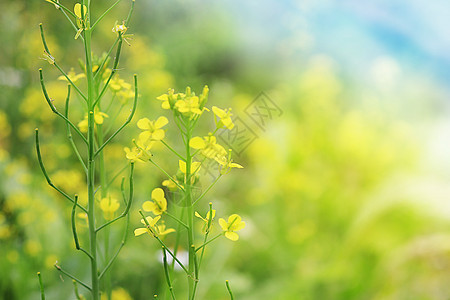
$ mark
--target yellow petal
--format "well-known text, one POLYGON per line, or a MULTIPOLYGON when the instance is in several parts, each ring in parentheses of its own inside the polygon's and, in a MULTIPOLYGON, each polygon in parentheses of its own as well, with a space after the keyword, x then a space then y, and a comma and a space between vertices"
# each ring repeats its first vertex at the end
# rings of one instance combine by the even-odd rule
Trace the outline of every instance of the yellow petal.
POLYGON ((180 171, 185 174, 186 174, 186 163, 184 161, 180 160, 179 161, 179 165, 180 171))
POLYGON ((163 103, 162 101, 161 107, 164 109, 170 109, 170 105, 168 101, 164 101, 163 103))
POLYGON ((151 127, 151 121, 147 118, 144 118, 140 119, 137 123, 138 128, 142 129, 143 130, 149 130, 151 127))
POLYGON ((145 201, 142 206, 143 210, 147 212, 152 211, 156 208, 156 207, 155 203, 154 203, 150 201, 145 201))
POLYGON ((221 227, 223 231, 227 231, 228 229, 228 225, 226 221, 222 218, 219 219, 219 224, 221 227))
POLYGON ((164 130, 160 129, 158 129, 154 131, 152 135, 152 139, 155 140, 161 140, 165 137, 165 133, 164 130))
POLYGON ((214 114, 218 116, 220 118, 222 118, 226 116, 226 112, 223 110, 215 106, 213 106, 212 109, 214 114))
MULTIPOLYGON (((76 3, 74 7, 74 12, 76 16, 80 19, 82 19, 81 3, 80 5, 80 3, 76 3)), ((83 7, 83 12, 84 16, 85 16, 87 12, 87 8, 84 4, 83 7)))
POLYGON ((242 221, 240 220, 242 220, 240 216, 236 214, 233 214, 229 216, 228 220, 228 224, 233 224, 231 225, 238 224, 242 221))
POLYGON ((155 128, 159 129, 160 128, 166 125, 167 123, 168 125, 168 119, 166 117, 162 116, 158 118, 155 123, 155 128))
POLYGON ((237 224, 232 226, 232 230, 234 231, 238 231, 244 228, 245 228, 246 223, 242 221, 241 222, 237 224))
POLYGON ((199 137, 195 137, 191 139, 189 143, 190 147, 194 148, 195 149, 202 149, 206 147, 205 141, 201 138, 199 137))
POLYGON ((134 235, 137 236, 141 235, 148 232, 146 228, 138 228, 134 230, 134 235))
POLYGON ((244 168, 244 167, 236 163, 231 163, 230 166, 232 168, 244 168))
POLYGON ((237 241, 239 239, 239 235, 237 233, 233 232, 226 232, 225 235, 225 237, 233 241, 237 241))
POLYGON ((165 199, 164 195, 164 191, 160 188, 156 188, 152 191, 151 198, 157 201, 162 201, 160 200, 165 199))

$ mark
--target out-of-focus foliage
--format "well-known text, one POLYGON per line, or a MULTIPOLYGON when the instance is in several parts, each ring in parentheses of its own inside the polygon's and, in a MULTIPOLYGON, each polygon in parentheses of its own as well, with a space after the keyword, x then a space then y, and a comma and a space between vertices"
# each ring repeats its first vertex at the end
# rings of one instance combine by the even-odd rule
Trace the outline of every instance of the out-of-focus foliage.
MULTIPOLYGON (((237 299, 446 299, 450 293, 448 284, 450 271, 448 161, 446 126, 448 92, 441 82, 446 78, 440 73, 416 68, 413 54, 410 61, 402 60, 408 45, 387 46, 375 37, 386 23, 376 24, 362 33, 355 29, 360 23, 343 22, 350 10, 334 10, 335 17, 320 25, 316 19, 338 4, 321 1, 315 6, 307 1, 284 1, 253 4, 223 3, 205 4, 198 1, 139 1, 129 32, 135 34, 123 50, 119 75, 127 82, 131 82, 132 73, 139 73, 141 97, 135 121, 144 116, 155 118, 160 102, 154 99, 171 87, 179 88, 190 84, 197 91, 206 83, 211 87, 210 102, 232 110, 256 135, 255 139, 237 158, 245 168, 220 182, 212 198, 228 213, 238 212, 248 223, 237 243, 225 241, 208 249, 203 265, 198 299, 228 299, 224 283, 227 278, 237 299), (262 130, 245 111, 262 90, 284 111, 269 121, 262 130), (332 21, 336 21, 335 31, 314 32, 332 21), (270 31, 281 23, 291 32, 270 31), (349 43, 359 50, 347 53, 349 43), (330 44, 338 36, 339 44, 330 44)), ((84 200, 85 179, 66 140, 61 120, 55 118, 46 104, 39 86, 37 68, 45 68, 49 92, 56 106, 63 108, 67 83, 57 80, 59 75, 42 57, 38 23, 44 22, 50 47, 65 69, 72 67, 79 73, 78 58, 82 57, 81 47, 74 46, 72 30, 51 3, 33 1, 0 1, 2 46, 0 52, 0 268, 0 299, 35 299, 40 296, 36 272, 41 270, 49 299, 62 299, 73 286, 69 281, 62 282, 53 266, 56 261, 62 262, 83 279, 90 276, 80 268, 83 258, 75 253, 68 220, 71 207, 47 185, 37 166, 33 143, 34 127, 41 127, 45 163, 56 184, 71 194, 78 193, 84 200)), ((164 177, 154 168, 151 172, 137 164, 135 177, 137 200, 132 210, 129 240, 112 271, 116 299, 146 299, 156 293, 164 293, 165 285, 155 242, 132 237, 132 229, 139 226, 138 209, 164 177)), ((105 153, 107 163, 121 169, 126 163, 124 148, 139 131, 133 122, 105 153)), ((124 0, 104 21, 96 34, 94 54, 99 55, 109 47, 115 36, 111 29, 126 4, 124 0)), ((113 1, 93 1, 99 12, 113 1)), ((111 123, 117 125, 127 117, 124 111, 111 123)), ((374 12, 389 9, 376 0, 374 12)), ((86 230, 81 215, 78 221, 80 231, 86 230)), ((156 149, 162 164, 170 160, 166 158, 156 149)), ((82 121, 80 110, 71 117, 82 121)), ((75 96, 71 105, 76 108, 79 102, 75 96)))

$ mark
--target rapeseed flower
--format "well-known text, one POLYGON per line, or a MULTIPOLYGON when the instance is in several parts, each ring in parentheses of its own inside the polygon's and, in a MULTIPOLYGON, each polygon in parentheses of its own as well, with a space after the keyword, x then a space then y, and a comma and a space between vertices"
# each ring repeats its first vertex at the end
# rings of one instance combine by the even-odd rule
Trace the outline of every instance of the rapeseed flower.
POLYGON ((227 155, 227 151, 220 145, 217 142, 216 137, 211 134, 209 134, 209 135, 202 138, 200 137, 195 137, 191 139, 189 144, 192 148, 196 149, 200 149, 202 154, 206 157, 209 158, 214 159, 218 162, 225 156, 227 155))
POLYGON ((160 215, 166 211, 167 209, 167 201, 165 197, 164 192, 161 188, 156 188, 151 192, 151 197, 152 201, 145 201, 142 206, 144 211, 151 212, 156 215, 160 215))
MULTIPOLYGON (((94 121, 95 123, 100 125, 103 124, 104 120, 104 119, 109 117, 106 113, 100 112, 96 111, 98 112, 94 112, 94 121)), ((78 126, 81 132, 87 132, 88 130, 88 114, 86 114, 84 120, 80 121, 78 124, 78 126)))
POLYGON ((217 128, 221 128, 225 127, 230 130, 234 128, 234 124, 231 118, 232 114, 231 112, 231 108, 227 109, 221 109, 213 105, 212 109, 214 114, 215 121, 217 128), (220 119, 218 121, 217 117, 218 118, 220 119))
POLYGON ((245 222, 243 222, 240 216, 236 214, 231 214, 233 215, 229 216, 228 221, 224 221, 226 220, 222 218, 219 219, 219 224, 224 232, 225 232, 225 237, 233 241, 237 241, 239 239, 239 235, 235 232, 244 228, 245 226, 245 222))
POLYGON ((147 227, 141 228, 136 228, 134 232, 135 236, 139 236, 145 233, 147 233, 151 235, 156 237, 157 236, 161 237, 175 231, 175 229, 169 228, 166 229, 166 227, 164 223, 160 224, 161 225, 156 225, 159 220, 160 220, 161 216, 156 216, 155 218, 149 217, 145 218, 148 224, 148 226, 146 223, 142 218, 141 223, 145 225, 147 227))
POLYGON ((114 215, 115 212, 119 209, 120 205, 116 198, 107 197, 105 198, 103 198, 100 202, 100 207, 103 212, 104 217, 106 220, 110 220, 113 219, 114 215))
POLYGON ((165 131, 161 128, 167 124, 168 124, 168 120, 165 116, 161 116, 155 121, 151 121, 147 118, 142 118, 137 122, 137 126, 142 130, 144 130, 139 136, 139 141, 145 145, 151 141, 157 141, 162 140, 165 136, 165 131))
MULTIPOLYGON (((74 82, 78 81, 78 79, 86 77, 85 76, 85 74, 83 73, 76 74, 76 73, 74 69, 75 68, 71 68, 69 72, 68 71, 67 76, 72 82, 76 83, 74 82)), ((67 81, 68 83, 66 76, 62 75, 58 77, 58 80, 67 81)))

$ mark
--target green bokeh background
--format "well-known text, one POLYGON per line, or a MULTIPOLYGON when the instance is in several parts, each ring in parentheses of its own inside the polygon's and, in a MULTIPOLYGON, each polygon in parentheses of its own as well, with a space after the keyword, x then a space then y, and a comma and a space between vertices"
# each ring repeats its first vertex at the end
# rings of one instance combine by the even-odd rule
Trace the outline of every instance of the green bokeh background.
MULTIPOLYGON (((202 269, 198 299, 228 299, 224 281, 229 280, 237 299, 448 299, 450 274, 449 160, 447 60, 438 49, 448 49, 435 32, 426 40, 427 30, 447 28, 437 12, 441 1, 427 7, 422 1, 413 1, 408 9, 399 2, 374 1, 364 9, 354 1, 243 1, 158 1, 136 0, 136 10, 127 33, 134 34, 122 54, 119 75, 130 83, 134 73, 139 74, 140 98, 137 115, 129 128, 124 131, 106 153, 112 173, 127 163, 123 150, 139 132, 135 123, 141 116, 153 119, 165 114, 156 98, 172 87, 181 92, 188 86, 199 93, 206 83, 210 89, 209 106, 230 107, 250 142, 234 154, 234 160, 246 167, 226 175, 198 209, 205 212, 211 200, 221 217, 238 212, 247 223, 237 243, 222 238, 209 248, 202 269), (251 112, 258 106, 261 113, 267 112, 261 102, 261 91, 267 96, 265 103, 280 110, 259 120, 251 112), (410 20, 428 19, 430 24, 407 31, 410 20), (389 15, 398 17, 394 23, 389 15)), ((88 282, 89 272, 83 267, 87 262, 74 248, 68 218, 72 207, 48 187, 38 167, 34 150, 34 128, 40 128, 45 163, 55 182, 69 192, 83 194, 84 178, 66 140, 62 122, 53 115, 42 97, 37 70, 43 67, 48 89, 57 107, 62 107, 66 88, 57 71, 43 59, 38 23, 43 23, 52 53, 65 70, 73 67, 79 72, 78 61, 84 51, 70 26, 52 4, 40 0, 20 1, 2 0, 0 4, 1 17, 0 84, 0 299, 39 299, 39 289, 36 272, 42 272, 48 299, 74 299, 71 280, 62 281, 53 266, 55 260, 88 282)), ((139 224, 138 209, 165 177, 150 165, 140 164, 136 167, 136 200, 132 209, 128 241, 112 270, 112 285, 123 293, 114 299, 151 299, 154 293, 165 294, 165 283, 157 244, 150 238, 134 237, 132 232, 139 224)), ((124 0, 102 22, 94 36, 94 52, 97 56, 109 48, 115 37, 111 27, 126 17, 129 1, 124 0)), ((154 152, 161 165, 174 172, 178 161, 161 147, 154 152)), ((97 13, 106 9, 113 1, 92 1, 92 7, 97 13)), ((73 118, 82 120, 83 112, 73 100, 73 118)), ((174 127, 169 126, 167 139, 177 145, 174 127)), ((120 242, 122 226, 118 224, 112 239, 120 242)), ((213 127, 211 118, 200 127, 205 133, 213 127)), ((182 293, 185 283, 180 274, 175 284, 182 293)), ((238 148, 225 133, 221 142, 238 148)), ((61 0, 71 8, 76 1, 61 0)), ((205 173, 204 185, 211 180, 205 173)))

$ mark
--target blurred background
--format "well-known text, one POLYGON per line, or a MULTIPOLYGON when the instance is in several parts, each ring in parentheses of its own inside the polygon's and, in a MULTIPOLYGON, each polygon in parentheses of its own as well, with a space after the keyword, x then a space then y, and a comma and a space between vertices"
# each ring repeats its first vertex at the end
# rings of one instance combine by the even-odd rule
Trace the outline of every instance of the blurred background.
MULTIPOLYGON (((259 1, 137 0, 135 13, 128 30, 130 46, 124 45, 119 76, 131 84, 133 73, 139 74, 141 96, 137 115, 129 128, 121 134, 106 153, 112 174, 127 163, 123 150, 139 132, 134 122, 143 116, 153 119, 164 113, 155 97, 165 93, 170 86, 180 92, 188 85, 199 93, 206 83, 210 88, 209 106, 232 107, 241 136, 221 134, 221 143, 235 149, 234 159, 246 168, 229 173, 199 207, 205 211, 209 201, 213 201, 220 217, 238 212, 248 224, 237 243, 223 239, 211 245, 202 269, 199 299, 228 299, 224 283, 228 278, 237 299, 447 299, 450 294, 450 133, 449 83, 450 77, 450 7, 446 0, 374 0, 370 1, 344 0, 259 1)), ((90 276, 82 266, 86 261, 74 248, 68 218, 72 207, 48 186, 38 167, 34 147, 34 128, 40 128, 44 161, 55 183, 70 193, 84 193, 85 179, 66 139, 61 120, 52 115, 41 93, 37 69, 43 67, 49 91, 57 107, 64 105, 66 83, 57 79, 60 74, 44 60, 38 24, 43 22, 50 49, 65 70, 80 72, 78 60, 83 54, 80 40, 74 40, 74 32, 63 16, 53 5, 42 0, 2 0, 0 26, 2 41, 0 51, 0 299, 36 299, 40 296, 36 272, 42 272, 49 299, 74 299, 70 279, 61 280, 53 265, 57 261, 86 281, 90 276)), ((158 245, 150 238, 132 236, 132 230, 140 224, 137 210, 164 178, 153 166, 141 164, 136 167, 136 200, 131 217, 128 242, 111 272, 117 299, 147 299, 165 290, 164 277, 158 255, 158 245)), ((130 1, 123 0, 103 21, 94 36, 94 54, 100 56, 114 41, 113 24, 126 18, 130 1)), ((177 161, 161 148, 155 155, 167 169, 176 170, 177 161)), ((98 15, 114 1, 92 1, 92 8, 98 15)), ((73 100, 73 119, 81 121, 83 116, 79 103, 73 100)), ((120 243, 122 226, 118 223, 113 241, 120 243)), ((117 126, 127 117, 125 109, 111 125, 117 126)), ((75 0, 60 0, 66 7, 73 7, 75 0)), ((202 129, 206 135, 214 123, 205 123, 202 129)), ((176 136, 168 130, 168 139, 177 144, 176 136)))

